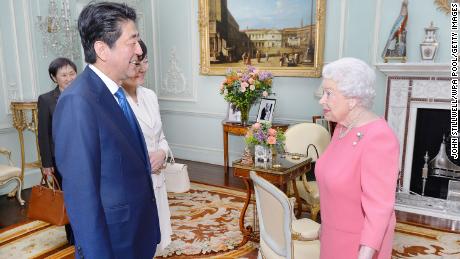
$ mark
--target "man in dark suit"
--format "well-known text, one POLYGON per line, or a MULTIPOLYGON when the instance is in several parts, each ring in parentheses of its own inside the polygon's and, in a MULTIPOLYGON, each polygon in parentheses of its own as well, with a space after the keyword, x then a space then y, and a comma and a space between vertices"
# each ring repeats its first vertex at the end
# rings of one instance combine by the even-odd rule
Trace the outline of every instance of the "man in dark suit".
MULTIPOLYGON (((62 91, 69 86, 70 83, 75 79, 77 71, 76 65, 69 59, 60 57, 51 62, 48 69, 49 75, 51 79, 57 86, 51 91, 39 96, 38 101, 38 139, 40 154, 42 165, 42 172, 46 175, 50 175, 54 174, 59 182, 62 187, 62 178, 60 173, 56 168, 54 150, 54 144, 52 140, 52 120, 57 101, 62 91)), ((66 224, 65 227, 67 239, 69 244, 74 244, 74 241, 72 231, 70 224, 66 224)))
POLYGON ((136 12, 124 4, 102 2, 98 3, 92 2, 83 9, 78 20, 78 27, 85 55, 85 61, 89 64, 66 91, 62 93, 57 105, 53 125, 57 166, 63 177, 64 194, 68 215, 74 231, 77 257, 84 258, 153 258, 160 236, 156 203, 151 178, 151 169, 143 135, 120 86, 122 81, 135 74, 137 55, 143 54, 138 42, 139 36, 136 26, 136 12))

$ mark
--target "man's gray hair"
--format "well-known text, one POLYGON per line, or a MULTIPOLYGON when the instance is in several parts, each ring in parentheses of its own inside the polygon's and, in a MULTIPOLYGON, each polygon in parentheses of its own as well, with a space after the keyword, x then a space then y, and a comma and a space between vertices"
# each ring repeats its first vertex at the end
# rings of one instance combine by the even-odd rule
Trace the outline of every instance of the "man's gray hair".
POLYGON ((338 90, 346 97, 356 98, 361 106, 368 108, 371 108, 373 104, 373 100, 375 96, 375 78, 376 76, 374 70, 365 62, 359 59, 347 57, 348 58, 342 58, 324 66, 322 73, 323 78, 326 79, 333 80, 337 85, 338 90))

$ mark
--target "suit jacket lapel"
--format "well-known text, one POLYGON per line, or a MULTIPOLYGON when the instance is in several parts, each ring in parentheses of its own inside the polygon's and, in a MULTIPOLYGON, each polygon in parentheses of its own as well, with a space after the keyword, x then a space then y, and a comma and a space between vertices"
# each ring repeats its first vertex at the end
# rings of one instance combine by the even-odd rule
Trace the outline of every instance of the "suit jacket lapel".
POLYGON ((87 67, 84 71, 88 70, 90 76, 94 78, 94 82, 96 83, 95 87, 99 94, 99 102, 101 102, 103 107, 108 110, 108 112, 114 116, 113 119, 123 133, 132 145, 136 145, 135 149, 138 153, 143 159, 146 164, 149 160, 146 157, 146 152, 145 147, 142 146, 137 137, 129 125, 128 121, 122 111, 117 102, 109 90, 104 83, 91 69, 87 67))
MULTIPOLYGON (((139 122, 141 121, 150 128, 153 128, 154 124, 153 119, 152 121, 153 116, 149 113, 150 109, 143 109, 138 106, 145 107, 146 104, 144 99, 144 95, 142 91, 138 90, 137 95, 139 106, 134 105, 130 107, 136 112, 136 117, 139 122)), ((134 102, 130 96, 129 98, 132 104, 134 102)))
POLYGON ((52 92, 51 94, 53 98, 51 98, 51 102, 49 107, 51 115, 53 115, 55 110, 56 105, 61 92, 60 93, 59 87, 56 87, 52 92))
POLYGON ((58 88, 60 87, 56 87, 53 91, 53 95, 56 100, 57 101, 61 93, 60 89, 58 88))

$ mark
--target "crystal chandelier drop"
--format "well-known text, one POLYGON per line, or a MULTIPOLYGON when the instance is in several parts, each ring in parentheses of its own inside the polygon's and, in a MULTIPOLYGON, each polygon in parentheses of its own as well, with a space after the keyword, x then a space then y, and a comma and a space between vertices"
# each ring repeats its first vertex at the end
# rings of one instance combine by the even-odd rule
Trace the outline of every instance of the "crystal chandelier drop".
POLYGON ((43 56, 47 57, 50 52, 59 57, 65 57, 70 59, 75 62, 80 58, 80 49, 79 38, 77 34, 77 30, 76 21, 72 19, 70 12, 69 0, 62 0, 62 7, 60 11, 55 0, 49 0, 48 12, 48 16, 37 16, 38 22, 38 26, 42 35, 43 45, 43 56))

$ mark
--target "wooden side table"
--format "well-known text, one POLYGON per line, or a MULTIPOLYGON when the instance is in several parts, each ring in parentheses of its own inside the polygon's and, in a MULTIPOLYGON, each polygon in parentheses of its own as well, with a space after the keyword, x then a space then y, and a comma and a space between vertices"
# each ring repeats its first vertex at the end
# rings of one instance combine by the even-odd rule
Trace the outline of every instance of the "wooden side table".
MULTIPOLYGON (((247 128, 251 126, 253 124, 250 124, 246 126, 241 125, 240 123, 230 122, 224 120, 223 122, 222 120, 223 131, 224 153, 224 166, 225 178, 228 178, 229 165, 228 164, 228 133, 239 136, 243 136, 247 133, 247 128)), ((289 125, 287 124, 277 123, 273 123, 273 127, 286 131, 289 125)))
POLYGON ((246 198, 245 203, 240 213, 239 226, 243 235, 243 239, 240 244, 240 246, 244 245, 247 241, 252 240, 258 241, 258 237, 251 225, 246 226, 244 221, 247 209, 251 200, 252 190, 252 182, 250 178, 250 171, 255 171, 260 176, 280 188, 284 192, 286 192, 288 182, 291 182, 292 184, 298 208, 296 217, 300 217, 302 210, 302 203, 295 183, 295 179, 311 170, 311 158, 304 158, 294 159, 290 156, 283 157, 278 154, 276 161, 280 166, 276 168, 270 166, 266 168, 255 167, 254 165, 246 165, 242 164, 240 159, 233 162, 233 175, 240 178, 244 181, 246 188, 246 198))

